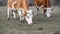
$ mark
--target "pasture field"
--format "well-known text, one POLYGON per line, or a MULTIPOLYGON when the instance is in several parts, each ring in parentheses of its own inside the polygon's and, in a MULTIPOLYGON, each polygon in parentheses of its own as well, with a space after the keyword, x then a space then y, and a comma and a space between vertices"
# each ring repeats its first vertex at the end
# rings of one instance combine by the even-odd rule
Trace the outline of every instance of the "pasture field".
MULTIPOLYGON (((35 16, 33 19, 33 24, 32 25, 28 25, 27 22, 21 23, 20 22, 19 18, 18 16, 16 20, 13 19, 13 16, 11 16, 12 12, 10 15, 10 20, 7 20, 7 7, 5 6, 0 6, 0 34, 54 34, 55 32, 59 32, 60 34, 60 7, 55 6, 53 7, 52 16, 49 18, 43 16, 42 9, 40 9, 40 10, 39 14, 40 12, 39 16, 35 16)), ((32 10, 35 11, 37 10, 33 7, 35 6, 30 6, 30 10, 31 8, 32 10)))

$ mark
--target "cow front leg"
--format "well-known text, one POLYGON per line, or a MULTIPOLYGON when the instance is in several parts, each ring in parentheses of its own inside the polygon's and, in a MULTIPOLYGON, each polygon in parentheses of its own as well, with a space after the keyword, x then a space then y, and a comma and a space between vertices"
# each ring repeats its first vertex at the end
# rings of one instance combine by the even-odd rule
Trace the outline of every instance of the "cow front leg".
POLYGON ((16 14, 17 10, 16 9, 12 7, 11 11, 12 11, 13 14, 12 14, 15 20, 16 18, 16 14))
POLYGON ((22 10, 19 10, 18 12, 20 19, 21 23, 24 19, 24 17, 22 15, 22 10))
POLYGON ((39 8, 40 7, 36 6, 37 11, 36 12, 37 17, 39 13, 39 8))
POLYGON ((39 7, 37 7, 37 11, 39 11, 39 7))
POLYGON ((51 8, 47 8, 47 12, 46 13, 47 17, 51 17, 51 8))
POLYGON ((16 14, 13 10, 13 16, 15 20, 16 18, 16 14))
POLYGON ((9 21, 9 16, 10 8, 8 8, 7 11, 7 18, 9 21))
POLYGON ((45 18, 46 16, 47 9, 42 9, 44 10, 43 14, 45 18))

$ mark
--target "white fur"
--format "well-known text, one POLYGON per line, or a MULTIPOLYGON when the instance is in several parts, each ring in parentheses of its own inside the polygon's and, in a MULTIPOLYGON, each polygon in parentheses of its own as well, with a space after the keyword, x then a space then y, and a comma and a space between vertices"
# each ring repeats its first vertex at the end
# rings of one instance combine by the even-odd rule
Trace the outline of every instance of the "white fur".
POLYGON ((7 12, 7 18, 9 18, 10 7, 9 9, 8 7, 7 12))
POLYGON ((28 10, 30 11, 27 11, 27 15, 28 17, 25 16, 25 18, 28 23, 28 24, 32 24, 33 23, 32 20, 33 17, 32 10, 28 10))
POLYGON ((16 14, 13 10, 13 14, 15 20, 16 18, 16 14))
POLYGON ((51 8, 47 8, 47 12, 46 13, 47 17, 51 17, 51 8))
POLYGON ((20 8, 18 11, 18 12, 20 19, 20 20, 24 20, 23 11, 25 11, 20 8))

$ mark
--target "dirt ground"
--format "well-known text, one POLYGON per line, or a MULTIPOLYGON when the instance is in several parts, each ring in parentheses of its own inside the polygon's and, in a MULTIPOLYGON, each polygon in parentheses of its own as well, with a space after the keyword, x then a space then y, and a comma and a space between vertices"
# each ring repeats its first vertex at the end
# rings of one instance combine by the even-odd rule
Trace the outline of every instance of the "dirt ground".
MULTIPOLYGON (((60 32, 60 7, 56 6, 52 7, 53 9, 51 16, 52 15, 50 18, 44 17, 41 9, 40 10, 39 14, 40 12, 39 16, 34 17, 33 20, 33 24, 32 25, 28 25, 27 22, 23 23, 20 23, 19 17, 18 16, 16 20, 13 19, 13 15, 12 17, 10 13, 10 20, 7 20, 7 7, 5 6, 0 6, 0 34, 54 34, 55 33, 59 34, 60 32), (59 32, 59 33, 58 33, 58 32, 59 32)), ((31 10, 36 11, 36 10, 33 5, 32 7, 31 5, 30 9, 33 9, 31 10)))

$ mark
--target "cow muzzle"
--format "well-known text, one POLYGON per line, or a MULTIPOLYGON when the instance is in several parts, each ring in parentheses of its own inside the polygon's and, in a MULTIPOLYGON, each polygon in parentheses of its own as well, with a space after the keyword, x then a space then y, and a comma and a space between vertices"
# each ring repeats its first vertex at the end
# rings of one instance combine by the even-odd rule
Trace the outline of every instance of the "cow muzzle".
POLYGON ((27 17, 25 17, 27 22, 29 23, 27 24, 32 24, 33 23, 32 20, 33 17, 32 10, 28 10, 27 13, 27 17))

